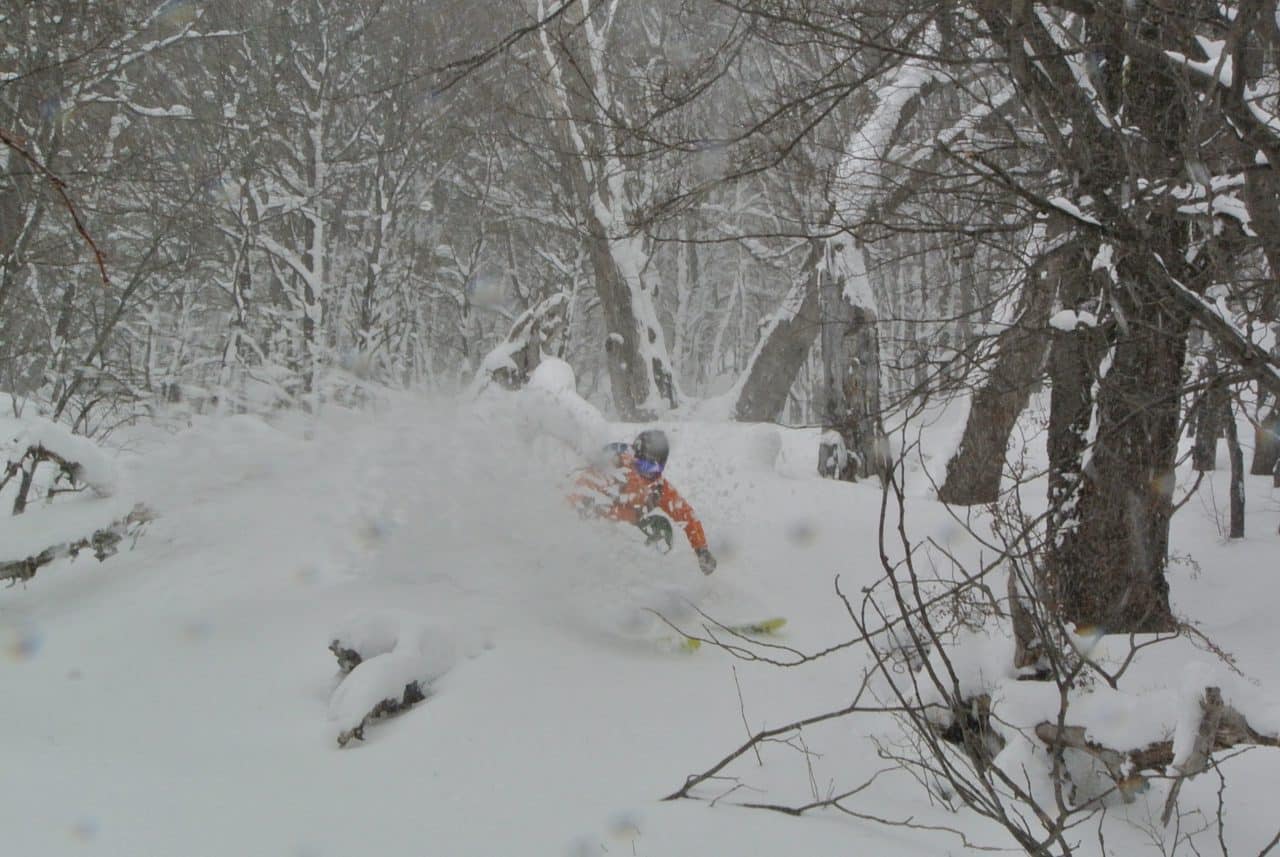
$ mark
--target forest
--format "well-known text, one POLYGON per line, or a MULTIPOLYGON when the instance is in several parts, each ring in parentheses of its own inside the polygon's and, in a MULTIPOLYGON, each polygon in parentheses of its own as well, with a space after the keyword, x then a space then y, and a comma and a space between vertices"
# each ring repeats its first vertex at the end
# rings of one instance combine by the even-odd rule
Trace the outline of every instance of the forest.
POLYGON ((469 853, 827 853, 867 835, 883 853, 1280 854, 1270 797, 1280 764, 1280 668, 1275 664, 1280 527, 1280 7, 1262 0, 0 0, 0 581, 0 681, 24 702, 6 712, 0 784, 82 782, 66 819, 40 807, 40 788, 0 812, 0 843, 32 853, 252 853, 469 853), (664 558, 590 518, 633 519, 577 500, 577 477, 614 440, 618 467, 650 457, 636 433, 658 427, 670 482, 701 516, 668 507, 664 558), (511 695, 524 681, 560 728, 582 727, 582 745, 630 747, 603 775, 576 742, 449 746, 449 736, 515 729, 511 695), (157 731, 143 773, 88 774, 97 744, 71 712, 92 685, 110 729, 157 731), (150 795, 189 754, 216 779, 167 796, 164 822, 146 822, 104 783, 118 775, 150 795), (435 794, 428 821, 375 822, 411 792, 435 758, 467 800, 435 794), (298 790, 300 809, 260 812, 232 796, 270 758, 291 771, 259 787, 298 790), (501 833, 483 829, 493 801, 527 801, 547 776, 572 814, 530 804, 501 833), (647 689, 646 701, 600 709, 625 739, 587 717, 572 671, 616 702, 615 685, 647 689), (229 800, 240 824, 194 846, 197 804, 229 800), (195 683, 233 704, 213 716, 192 697, 170 718, 158 696, 195 683), (469 753, 504 787, 490 797, 466 784, 469 753), (341 809, 318 795, 369 791, 378 776, 396 796, 366 794, 341 809), (338 677, 311 663, 311 637, 333 645, 338 677), (256 752, 240 732, 265 718, 276 732, 256 752), (586 816, 612 818, 601 835, 562 832, 586 816), (603 776, 611 789, 584 797, 580 779, 603 776), (311 696, 329 700, 309 740, 311 696))

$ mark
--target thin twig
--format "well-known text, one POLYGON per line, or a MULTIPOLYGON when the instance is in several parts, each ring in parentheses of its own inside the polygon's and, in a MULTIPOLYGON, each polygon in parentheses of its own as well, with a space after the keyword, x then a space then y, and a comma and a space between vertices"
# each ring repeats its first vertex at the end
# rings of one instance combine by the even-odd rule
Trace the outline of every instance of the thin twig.
MULTIPOLYGON (((736 665, 732 665, 732 672, 738 697, 740 712, 747 736, 750 738, 751 734, 750 726, 745 713, 745 705, 741 687, 736 669, 736 665)), ((761 755, 757 746, 753 746, 753 750, 757 759, 758 765, 762 767, 763 763, 761 755)))
POLYGON ((0 127, 0 141, 26 161, 51 184, 62 200, 69 212, 77 230, 93 252, 104 287, 111 289, 111 283, 107 272, 104 255, 90 234, 67 191, 67 184, 63 180, 22 145, 18 138, 0 127))

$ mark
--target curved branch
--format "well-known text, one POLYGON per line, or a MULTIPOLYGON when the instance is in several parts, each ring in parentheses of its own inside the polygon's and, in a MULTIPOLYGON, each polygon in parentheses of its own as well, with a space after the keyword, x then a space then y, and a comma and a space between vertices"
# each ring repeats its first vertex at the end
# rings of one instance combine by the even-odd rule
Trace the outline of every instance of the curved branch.
POLYGON ((104 287, 110 290, 111 284, 106 268, 104 255, 92 237, 84 224, 76 207, 69 196, 66 183, 22 145, 17 137, 0 128, 0 141, 30 165, 52 185, 72 217, 75 227, 93 252, 104 287))
POLYGON ((97 270, 102 277, 102 285, 111 289, 111 279, 106 273, 106 259, 88 231, 74 203, 67 192, 67 184, 23 146, 19 139, 8 132, 4 128, 0 128, 0 142, 11 149, 23 160, 31 164, 32 168, 45 177, 58 193, 76 225, 76 230, 93 252, 93 257, 97 262, 97 270))

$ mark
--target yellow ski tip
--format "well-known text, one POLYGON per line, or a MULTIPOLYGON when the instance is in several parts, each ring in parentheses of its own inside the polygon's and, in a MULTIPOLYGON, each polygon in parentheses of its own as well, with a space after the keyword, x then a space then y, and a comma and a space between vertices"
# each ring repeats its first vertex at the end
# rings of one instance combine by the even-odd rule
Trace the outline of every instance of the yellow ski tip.
POLYGON ((740 634, 751 634, 762 635, 775 633, 787 623, 787 619, 782 617, 773 617, 767 619, 727 626, 730 631, 740 634))

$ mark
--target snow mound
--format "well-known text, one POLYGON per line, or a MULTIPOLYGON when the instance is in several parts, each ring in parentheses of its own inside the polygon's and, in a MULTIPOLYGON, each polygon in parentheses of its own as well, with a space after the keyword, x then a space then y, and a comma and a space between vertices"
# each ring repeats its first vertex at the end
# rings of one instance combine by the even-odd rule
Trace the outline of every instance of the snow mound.
POLYGON ((607 440, 608 424, 600 411, 576 393, 576 380, 572 369, 565 361, 555 358, 546 358, 538 365, 524 389, 513 392, 491 387, 473 405, 473 414, 482 420, 514 427, 517 435, 527 438, 544 437, 556 438, 583 456, 589 455, 607 440))
POLYGON ((438 624, 403 611, 383 610, 356 614, 343 623, 333 638, 332 649, 356 652, 361 659, 336 688, 329 702, 328 717, 335 736, 343 744, 342 737, 362 727, 374 711, 386 700, 399 700, 406 695, 406 688, 414 683, 424 695, 432 683, 453 668, 457 662, 459 649, 455 635, 438 624))
POLYGON ((118 489, 119 477, 115 466, 104 450, 90 439, 72 434, 65 426, 42 417, 25 417, 17 424, 22 428, 12 440, 12 444, 20 456, 31 447, 39 446, 76 465, 76 477, 88 485, 100 497, 112 496, 118 489))

